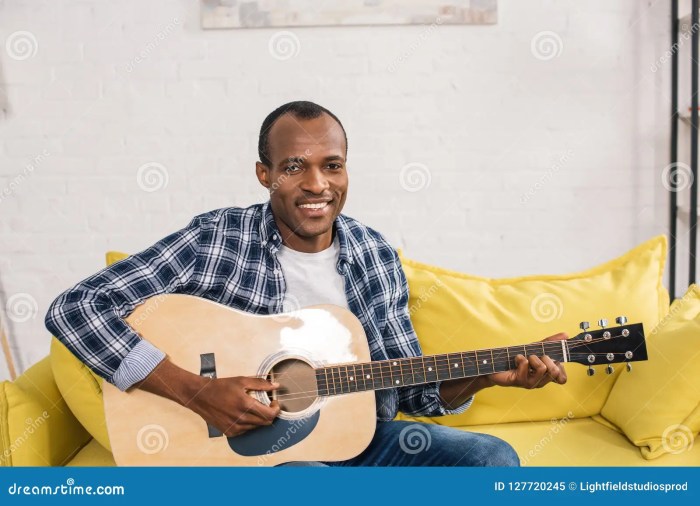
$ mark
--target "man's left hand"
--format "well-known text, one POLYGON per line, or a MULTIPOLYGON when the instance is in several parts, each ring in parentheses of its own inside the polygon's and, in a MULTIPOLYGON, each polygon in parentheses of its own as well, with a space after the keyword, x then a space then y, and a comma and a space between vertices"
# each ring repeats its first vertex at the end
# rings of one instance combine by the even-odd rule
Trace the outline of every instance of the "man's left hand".
MULTIPOLYGON (((567 377, 564 367, 559 361, 553 360, 547 355, 540 357, 531 354, 527 359, 524 355, 520 354, 515 357, 516 368, 511 370, 492 374, 488 376, 491 384, 501 386, 512 386, 530 389, 541 388, 551 382, 562 384, 566 383, 567 377)), ((541 340, 542 342, 563 340, 568 338, 567 333, 559 333, 541 340)))

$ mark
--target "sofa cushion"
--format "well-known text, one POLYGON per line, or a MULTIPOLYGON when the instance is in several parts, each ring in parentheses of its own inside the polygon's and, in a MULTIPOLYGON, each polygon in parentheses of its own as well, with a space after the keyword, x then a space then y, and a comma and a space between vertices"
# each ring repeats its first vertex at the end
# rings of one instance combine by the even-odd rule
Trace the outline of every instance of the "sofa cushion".
MULTIPOLYGON (((578 323, 582 320, 591 321, 592 327, 599 318, 608 318, 612 323, 617 315, 626 315, 630 323, 643 322, 646 329, 652 329, 668 311, 668 293, 661 283, 666 255, 666 241, 664 236, 657 236, 615 259, 586 271, 561 275, 543 275, 501 279, 493 279, 455 272, 401 257, 410 290, 409 312, 423 350, 426 355, 522 344, 537 341, 559 332, 567 332, 571 338, 579 332, 578 323)), ((543 420, 565 416, 571 411, 576 418, 599 414, 617 376, 624 367, 620 367, 611 375, 606 375, 602 369, 594 377, 587 376, 585 367, 575 364, 567 364, 568 383, 562 386, 552 384, 536 390, 494 387, 478 393, 472 406, 464 414, 435 418, 421 418, 422 421, 457 426, 543 420)))
POLYGON ((50 363, 48 357, 33 365, 13 382, 0 382, 0 466, 61 466, 83 447, 90 437, 71 413, 63 399, 53 379, 50 363))
POLYGON ((112 453, 104 448, 100 443, 93 439, 69 462, 65 465, 70 467, 75 466, 79 466, 83 467, 87 466, 106 467, 112 467, 116 466, 112 453))
POLYGON ((489 434, 505 440, 513 446, 520 458, 523 466, 688 466, 697 466, 700 461, 700 444, 696 444, 691 450, 678 454, 667 454, 651 462, 642 457, 641 453, 624 435, 590 418, 574 419, 567 417, 545 421, 512 423, 458 427, 463 430, 489 434))
MULTIPOLYGON (((102 395, 102 385, 103 379, 94 373, 74 355, 57 339, 53 337, 50 352, 52 369, 55 380, 66 402, 76 417, 94 439, 106 449, 111 451, 105 419, 102 395)), ((111 251, 106 253, 106 262, 107 266, 126 258, 129 254, 111 251)))
POLYGON ((700 431, 700 333, 700 286, 692 285, 683 297, 674 301, 667 316, 647 336, 647 347, 649 360, 634 365, 633 374, 623 374, 616 381, 600 414, 621 429, 635 445, 641 447, 641 453, 648 459, 654 459, 666 453, 682 453, 692 447, 695 438, 700 431))
POLYGON ((82 362, 64 345, 54 337, 51 342, 50 353, 52 370, 56 382, 67 404, 76 417, 93 438, 99 442, 106 449, 111 451, 105 420, 102 393, 102 378, 98 376, 82 362))

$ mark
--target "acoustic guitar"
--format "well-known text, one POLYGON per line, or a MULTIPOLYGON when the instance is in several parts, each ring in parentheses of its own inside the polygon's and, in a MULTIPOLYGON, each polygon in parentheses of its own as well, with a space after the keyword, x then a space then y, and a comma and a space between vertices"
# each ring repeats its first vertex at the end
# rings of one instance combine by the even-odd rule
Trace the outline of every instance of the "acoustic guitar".
POLYGON ((591 330, 582 322, 583 333, 566 340, 409 358, 372 361, 367 340, 361 322, 350 312, 334 305, 320 305, 278 315, 251 315, 199 297, 179 294, 153 296, 136 308, 125 321, 140 335, 165 352, 173 363, 193 373, 211 377, 256 376, 276 381, 281 385, 275 392, 249 392, 261 402, 269 405, 272 397, 280 402, 281 413, 272 425, 258 428, 235 437, 226 437, 191 410, 164 398, 138 389, 125 393, 104 381, 104 406, 109 437, 116 464, 124 466, 270 466, 292 461, 337 461, 350 459, 363 451, 373 438, 376 422, 375 390, 385 389, 488 374, 514 368, 516 354, 541 356, 545 354, 561 362, 574 362, 588 366, 590 375, 595 365, 605 365, 608 372, 612 372, 612 363, 624 363, 631 371, 631 362, 648 359, 642 323, 628 325, 624 317, 617 317, 618 326, 606 328, 606 320, 600 320, 601 330, 591 330))

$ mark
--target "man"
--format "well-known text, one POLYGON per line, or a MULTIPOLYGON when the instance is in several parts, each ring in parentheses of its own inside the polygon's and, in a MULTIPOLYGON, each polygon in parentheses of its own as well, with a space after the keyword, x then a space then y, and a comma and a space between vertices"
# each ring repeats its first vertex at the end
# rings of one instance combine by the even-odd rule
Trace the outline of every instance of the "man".
MULTIPOLYGON (((58 297, 47 312, 46 327, 95 372, 122 390, 139 388, 186 406, 229 437, 272 423, 280 411, 277 401, 264 406, 247 393, 253 390, 270 391, 279 386, 259 378, 238 377, 211 379, 183 370, 168 360, 162 352, 138 336, 123 320, 136 306, 152 295, 177 292, 200 296, 256 314, 276 313, 314 304, 331 303, 348 308, 359 318, 367 335, 373 360, 417 356, 422 354, 409 317, 407 283, 395 251, 380 234, 341 213, 348 190, 347 137, 340 120, 328 110, 313 103, 301 101, 284 104, 265 118, 260 131, 256 172, 259 182, 269 190, 270 202, 245 208, 225 208, 197 216, 187 227, 168 236, 151 247, 93 275, 58 297)), ((406 422, 391 421, 399 410, 414 415, 435 416, 465 412, 477 391, 494 385, 539 388, 550 382, 566 383, 564 367, 546 356, 517 356, 514 370, 478 377, 377 391, 377 433, 367 449, 352 460, 329 465, 519 465, 518 456, 508 444, 497 438, 436 425, 423 426, 430 436, 430 448, 418 453, 403 451, 406 422)), ((558 334, 546 340, 565 339, 566 334, 558 334)))

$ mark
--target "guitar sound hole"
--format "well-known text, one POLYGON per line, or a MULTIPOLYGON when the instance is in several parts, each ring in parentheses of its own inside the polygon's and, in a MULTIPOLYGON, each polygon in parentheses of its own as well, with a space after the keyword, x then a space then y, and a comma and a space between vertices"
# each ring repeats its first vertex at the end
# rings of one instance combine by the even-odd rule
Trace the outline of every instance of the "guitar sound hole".
POLYGON ((293 413, 305 410, 313 403, 317 396, 317 387, 315 371, 308 363, 298 359, 285 359, 275 364, 269 373, 267 379, 279 383, 280 387, 273 393, 268 393, 268 397, 272 400, 278 400, 282 411, 293 413))

